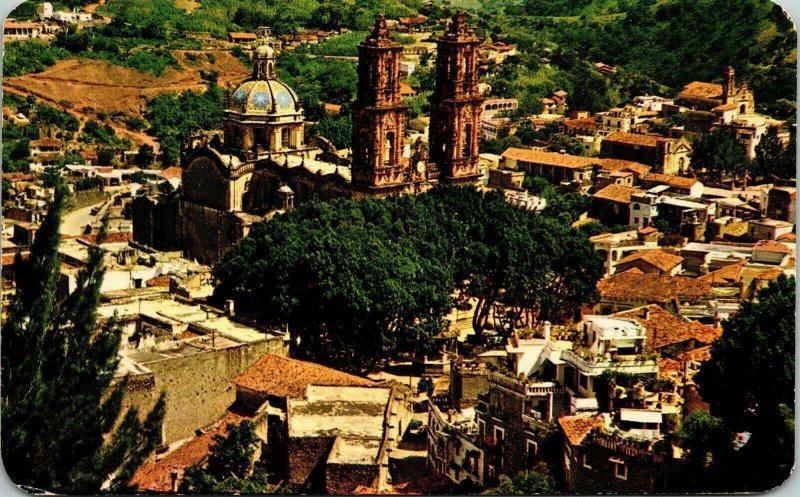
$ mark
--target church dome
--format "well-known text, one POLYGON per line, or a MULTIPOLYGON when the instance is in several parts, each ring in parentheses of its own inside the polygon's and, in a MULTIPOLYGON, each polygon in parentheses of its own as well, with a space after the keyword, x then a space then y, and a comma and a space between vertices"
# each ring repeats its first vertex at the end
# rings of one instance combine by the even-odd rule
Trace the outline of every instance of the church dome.
POLYGON ((297 94, 288 85, 277 79, 251 79, 242 83, 232 95, 230 110, 247 114, 259 115, 282 114, 296 114, 299 110, 297 94))

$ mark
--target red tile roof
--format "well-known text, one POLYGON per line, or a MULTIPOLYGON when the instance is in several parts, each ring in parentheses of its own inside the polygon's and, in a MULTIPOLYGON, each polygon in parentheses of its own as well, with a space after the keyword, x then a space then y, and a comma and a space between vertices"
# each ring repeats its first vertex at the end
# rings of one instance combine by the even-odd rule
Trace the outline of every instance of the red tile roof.
POLYGON ((686 351, 677 355, 676 359, 683 362, 688 361, 708 361, 711 357, 711 345, 705 346, 686 351))
POLYGON ((713 285, 716 284, 734 284, 739 282, 741 278, 741 274, 743 267, 749 262, 745 259, 723 267, 719 269, 700 276, 696 279, 707 281, 713 285))
POLYGON ((150 461, 146 462, 138 469, 129 482, 130 486, 136 488, 141 492, 172 492, 172 472, 176 471, 181 475, 184 470, 194 465, 202 465, 207 459, 210 449, 214 442, 214 436, 219 434, 225 436, 228 424, 240 424, 246 417, 228 411, 225 416, 210 429, 203 434, 195 437, 168 454, 161 459, 155 462, 150 461))
POLYGON ((658 362, 659 371, 659 375, 668 373, 673 372, 680 372, 682 368, 680 362, 674 359, 670 358, 660 358, 658 362))
POLYGON ((643 302, 666 304, 676 299, 683 300, 698 300, 711 296, 711 284, 707 281, 684 277, 643 273, 638 271, 628 270, 605 278, 598 282, 597 287, 602 299, 612 301, 635 302, 643 302))
POLYGON ((31 141, 30 145, 34 147, 62 147, 62 140, 45 138, 31 141))
POLYGON ((229 32, 228 34, 230 38, 236 39, 249 40, 256 40, 257 38, 256 34, 252 33, 244 32, 229 32))
POLYGON ((796 241, 796 237, 795 233, 785 233, 777 238, 777 241, 783 241, 794 242, 796 241))
POLYGON ((664 251, 660 249, 650 249, 648 250, 642 250, 629 255, 619 260, 617 265, 629 263, 634 261, 641 260, 655 267, 661 271, 666 272, 672 269, 683 261, 683 257, 670 253, 664 251))
POLYGON ((182 175, 182 168, 178 166, 171 166, 159 172, 158 175, 160 178, 168 180, 176 178, 180 179, 182 175))
POLYGON ((603 426, 603 417, 599 416, 565 416, 558 419, 558 422, 565 436, 571 445, 580 445, 588 434, 595 428, 603 426))
POLYGON ((170 282, 170 276, 166 274, 149 279, 145 282, 147 287, 160 287, 169 286, 170 282))
MULTIPOLYGON (((132 232, 108 232, 105 241, 102 243, 128 243, 133 240, 132 236, 132 232)), ((97 235, 93 234, 88 235, 80 235, 78 238, 91 244, 97 244, 97 235)))
POLYGON ((763 240, 765 241, 760 241, 755 245, 754 250, 769 252, 789 254, 792 251, 787 246, 780 242, 771 240, 763 240))
POLYGON ((641 181, 645 182, 662 184, 681 189, 687 190, 697 184, 698 180, 694 178, 690 178, 679 176, 648 172, 640 177, 641 181))
POLYGON ((509 148, 503 152, 502 157, 505 159, 511 159, 523 162, 569 168, 584 168, 598 163, 598 160, 592 158, 552 152, 518 148, 509 148))
POLYGON ((303 398, 308 385, 359 386, 372 386, 376 384, 371 380, 313 363, 267 353, 233 380, 234 385, 273 396, 292 398, 303 398))
POLYGON ((663 141, 670 141, 670 139, 655 135, 650 135, 637 133, 619 132, 614 132, 604 138, 604 141, 613 142, 646 147, 656 147, 657 143, 663 141))
POLYGON ((598 159, 602 169, 609 171, 628 171, 639 175, 643 175, 647 173, 651 170, 651 166, 627 160, 608 158, 598 159))
POLYGON ((694 81, 684 86, 683 90, 679 93, 679 97, 685 99, 703 99, 707 100, 720 99, 722 98, 723 88, 721 84, 694 81))
POLYGON ((709 344, 718 338, 722 332, 718 329, 671 313, 657 305, 651 305, 612 314, 616 317, 634 319, 646 329, 647 337, 647 346, 652 349, 658 349, 673 344, 685 342, 693 339, 703 344, 709 344), (645 308, 647 312, 647 319, 645 319, 645 308))
POLYGON ((634 194, 643 193, 640 189, 628 186, 615 184, 611 184, 592 195, 595 198, 621 203, 630 204, 631 200, 631 195, 634 194))

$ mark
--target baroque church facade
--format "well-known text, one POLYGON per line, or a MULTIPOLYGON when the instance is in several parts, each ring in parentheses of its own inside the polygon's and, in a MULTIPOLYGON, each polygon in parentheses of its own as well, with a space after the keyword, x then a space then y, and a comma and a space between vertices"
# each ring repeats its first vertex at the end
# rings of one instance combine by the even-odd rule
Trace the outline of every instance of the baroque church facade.
POLYGON ((265 29, 253 54, 253 74, 233 91, 224 111, 223 129, 203 132, 184 141, 181 148, 182 188, 170 195, 139 195, 133 202, 133 235, 136 242, 164 251, 180 250, 188 257, 207 264, 215 264, 229 248, 247 235, 252 225, 307 201, 421 193, 439 181, 459 185, 474 184, 478 178, 478 142, 482 99, 478 96, 477 49, 480 42, 466 26, 463 12, 456 13, 444 35, 437 39, 436 86, 431 101, 430 156, 417 143, 414 152, 406 141, 407 110, 401 98, 399 69, 402 46, 391 38, 384 17, 378 17, 371 32, 358 47, 358 85, 353 110, 352 153, 344 158, 325 137, 313 136, 306 139, 303 109, 295 92, 277 77, 275 45, 265 29))

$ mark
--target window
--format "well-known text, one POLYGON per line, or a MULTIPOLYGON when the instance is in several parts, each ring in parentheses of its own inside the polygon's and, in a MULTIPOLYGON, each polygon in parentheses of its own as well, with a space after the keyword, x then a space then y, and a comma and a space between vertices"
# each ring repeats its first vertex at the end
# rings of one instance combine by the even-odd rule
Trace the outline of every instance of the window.
POLYGON ((581 388, 588 390, 589 388, 589 380, 588 376, 582 373, 579 373, 579 384, 581 388))
POLYGON ((634 224, 638 224, 639 220, 639 218, 638 217, 634 217, 634 224))
POLYGON ((583 467, 588 469, 592 469, 591 465, 588 463, 588 459, 587 454, 584 453, 582 456, 582 463, 583 467))
POLYGON ((479 434, 481 437, 485 436, 486 432, 486 424, 484 420, 478 420, 478 426, 479 434))
POLYGON ((488 465, 488 474, 489 478, 494 478, 496 474, 495 469, 496 468, 492 465, 488 465))
POLYGON ((633 210, 639 210, 640 208, 639 204, 633 204, 633 210))
POLYGON ((526 440, 526 454, 528 457, 532 457, 537 455, 538 453, 538 443, 532 440, 526 440))
POLYGON ((498 442, 503 442, 504 440, 504 429, 499 427, 495 427, 494 430, 494 437, 498 442))
POLYGON ((620 479, 627 480, 628 472, 627 466, 624 461, 616 459, 611 459, 614 464, 614 473, 615 477, 620 479))
POLYGON ((288 128, 283 128, 281 131, 281 138, 282 148, 289 148, 290 146, 290 129, 288 128))
POLYGON ((467 123, 464 128, 463 141, 462 157, 466 158, 471 156, 472 126, 470 123, 467 123))

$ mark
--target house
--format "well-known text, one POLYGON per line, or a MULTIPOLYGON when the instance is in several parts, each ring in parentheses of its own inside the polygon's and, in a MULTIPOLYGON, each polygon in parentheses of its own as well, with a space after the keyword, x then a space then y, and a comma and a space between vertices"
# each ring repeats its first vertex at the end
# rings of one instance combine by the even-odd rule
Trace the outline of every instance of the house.
POLYGON ((646 190, 661 185, 665 185, 670 187, 670 191, 698 199, 702 197, 704 186, 701 182, 694 178, 649 172, 639 176, 639 182, 646 190))
POLYGON ((510 148, 502 153, 501 167, 505 169, 522 170, 528 174, 541 176, 556 184, 576 184, 587 188, 592 182, 594 167, 597 163, 596 159, 553 152, 516 148, 510 148))
POLYGON ((47 138, 32 140, 30 143, 30 160, 33 162, 37 162, 43 164, 49 164, 57 161, 64 156, 62 140, 47 138))
POLYGON ((389 455, 404 426, 399 426, 391 388, 375 388, 359 386, 323 386, 309 385, 302 399, 288 399, 286 413, 287 435, 287 486, 294 492, 341 494, 351 493, 360 485, 381 491, 386 490, 389 484, 388 463, 389 455))
POLYGON ((604 158, 612 158, 628 160, 649 165, 653 167, 654 172, 665 174, 679 175, 687 172, 690 164, 691 146, 685 138, 665 138, 657 135, 623 132, 614 132, 605 137, 601 143, 600 156, 604 158))
POLYGON ((631 213, 629 225, 640 229, 655 224, 657 220, 663 220, 670 229, 693 241, 700 239, 704 236, 706 226, 709 216, 713 216, 715 209, 714 204, 706 204, 663 194, 669 187, 665 185, 660 185, 640 194, 631 194, 631 213))
POLYGON ((412 97, 418 94, 417 93, 409 84, 405 83, 400 83, 400 96, 403 97, 412 97))
POLYGON ((253 43, 257 40, 257 36, 255 33, 243 32, 228 32, 228 41, 232 43, 240 44, 244 44, 248 45, 253 43))
POLYGON ((487 99, 482 102, 482 118, 489 118, 498 112, 503 111, 510 111, 518 108, 518 100, 514 98, 497 98, 493 99, 487 99))
POLYGON ((748 223, 749 227, 748 231, 749 237, 753 240, 777 240, 785 235, 792 234, 795 226, 790 222, 773 219, 764 218, 762 219, 751 219, 748 223))
POLYGON ((398 24, 403 27, 407 28, 409 32, 419 30, 422 25, 427 21, 427 17, 420 15, 410 17, 398 17, 398 24))
POLYGON ((677 255, 658 249, 649 249, 636 252, 625 257, 616 262, 616 272, 623 272, 633 268, 636 268, 645 273, 674 276, 678 274, 682 271, 682 266, 683 258, 677 255))
POLYGON ((611 183, 592 195, 592 216, 600 220, 607 225, 611 226, 619 224, 626 225, 629 223, 631 204, 631 195, 643 193, 643 190, 622 184, 611 183))
POLYGON ((7 41, 26 40, 41 37, 44 33, 44 24, 37 22, 23 21, 19 21, 11 19, 6 19, 4 22, 3 35, 3 41, 7 41))
POLYGON ((141 493, 177 493, 184 473, 191 466, 203 466, 207 461, 216 436, 226 436, 230 425, 238 425, 247 418, 236 413, 228 412, 220 420, 204 430, 198 435, 188 440, 172 451, 155 461, 145 461, 137 470, 131 479, 127 482, 130 487, 141 493))
POLYGON ((663 357, 677 358, 680 353, 709 345, 721 335, 718 321, 714 326, 707 325, 670 312, 657 304, 648 305, 612 314, 612 317, 623 319, 632 319, 645 328, 647 349, 656 352, 663 357))
POLYGON ((443 475, 453 483, 459 485, 470 484, 477 488, 484 488, 485 458, 485 453, 480 443, 474 409, 464 409, 461 413, 449 408, 446 413, 439 409, 432 401, 428 400, 428 423, 426 427, 427 453, 427 467, 434 475, 443 475))
POLYGON ((642 96, 636 96, 633 100, 633 105, 640 107, 649 111, 661 112, 664 106, 673 104, 674 100, 663 97, 651 95, 646 95, 642 96))
MULTIPOLYGON (((645 437, 619 429, 612 421, 610 414, 569 416, 560 418, 557 424, 563 437, 562 456, 565 481, 568 493, 581 494, 614 493, 627 494, 645 494, 663 491, 668 471, 669 455, 655 443, 662 438, 657 435, 645 437)), ((646 409, 621 409, 619 424, 632 421, 656 433, 662 421, 662 411, 646 409)))
POLYGON ((508 58, 518 55, 517 44, 509 44, 499 41, 492 43, 485 43, 479 47, 479 56, 482 61, 492 62, 496 64, 502 64, 508 58))
POLYGON ((605 276, 615 273, 617 261, 636 251, 657 248, 658 244, 659 232, 655 228, 649 227, 639 230, 634 230, 616 233, 603 233, 598 235, 592 236, 589 240, 593 247, 605 260, 605 276))
POLYGON ((752 262, 757 263, 784 266, 789 258, 794 256, 794 249, 788 244, 772 240, 763 240, 756 243, 753 249, 753 255, 752 262))
POLYGON ((596 70, 602 74, 609 75, 616 73, 617 71, 616 67, 602 62, 598 62, 594 64, 596 70))
POLYGON ((767 202, 767 217, 773 219, 785 221, 793 224, 796 223, 796 188, 788 186, 776 186, 769 190, 767 202))
POLYGON ((686 277, 644 273, 637 269, 631 269, 624 272, 618 272, 599 281, 597 287, 600 298, 597 307, 605 314, 637 307, 643 304, 653 303, 669 309, 688 303, 704 303, 712 298, 712 288, 709 282, 686 277))

